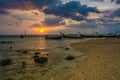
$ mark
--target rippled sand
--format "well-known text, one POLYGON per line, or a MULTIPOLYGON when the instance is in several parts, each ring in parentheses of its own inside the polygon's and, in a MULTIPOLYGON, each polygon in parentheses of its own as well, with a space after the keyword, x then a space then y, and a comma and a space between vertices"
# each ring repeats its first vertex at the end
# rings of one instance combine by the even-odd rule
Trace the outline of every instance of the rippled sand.
POLYGON ((76 70, 72 71, 70 75, 69 73, 67 76, 64 77, 67 78, 62 80, 67 80, 95 80, 120 80, 120 39, 116 38, 110 38, 112 39, 108 39, 92 40, 84 42, 80 42, 71 44, 72 46, 73 47, 81 52, 83 52, 85 54, 86 58, 84 60, 77 63, 77 67, 76 70))

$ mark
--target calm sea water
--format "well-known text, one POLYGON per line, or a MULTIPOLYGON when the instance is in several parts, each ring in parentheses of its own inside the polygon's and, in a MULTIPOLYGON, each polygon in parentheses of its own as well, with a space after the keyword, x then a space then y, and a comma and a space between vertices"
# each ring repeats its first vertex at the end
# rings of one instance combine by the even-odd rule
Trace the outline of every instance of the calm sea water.
MULTIPOLYGON (((55 40, 47 40, 43 37, 37 36, 30 36, 22 39, 17 36, 0 36, 0 41, 13 41, 13 43, 8 43, 0 44, 0 60, 5 59, 7 58, 12 59, 12 65, 10 65, 6 67, 1 67, 0 65, 0 79, 2 80, 9 78, 11 78, 15 80, 23 79, 24 80, 38 80, 36 79, 35 79, 36 75, 41 74, 37 72, 43 70, 45 68, 49 69, 53 67, 53 65, 58 65, 63 62, 65 57, 68 55, 80 55, 80 53, 72 48, 69 49, 71 50, 64 50, 64 48, 69 46, 70 48, 70 43, 82 41, 85 41, 85 39, 71 39, 55 40), (46 56, 46 54, 49 54, 48 58, 49 60, 45 67, 43 69, 39 67, 44 65, 39 65, 34 63, 33 57, 35 52, 40 52, 40 55, 38 56, 46 56), (21 62, 24 61, 26 62, 26 69, 24 70, 20 67, 22 66, 21 62), (28 53, 24 54, 20 52, 17 51, 19 50, 24 51, 28 51, 28 53), (28 75, 31 76, 30 79, 26 78, 28 75), (11 49, 10 51, 9 47, 13 47, 12 51, 11 49), (23 77, 23 72, 25 72, 25 74, 23 77)), ((46 80, 50 77, 48 76, 48 78, 43 79, 46 80)), ((41 79, 37 79, 39 80, 41 79)))

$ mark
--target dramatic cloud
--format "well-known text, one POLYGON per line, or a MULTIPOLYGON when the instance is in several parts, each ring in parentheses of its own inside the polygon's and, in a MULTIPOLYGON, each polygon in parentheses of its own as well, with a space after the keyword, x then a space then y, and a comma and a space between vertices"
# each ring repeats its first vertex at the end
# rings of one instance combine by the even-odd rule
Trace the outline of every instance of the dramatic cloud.
POLYGON ((52 18, 45 18, 44 21, 40 22, 42 23, 37 23, 33 24, 30 26, 28 27, 31 28, 37 28, 45 26, 46 27, 52 27, 56 26, 65 25, 65 22, 63 21, 64 19, 60 17, 56 17, 52 18))
POLYGON ((2 15, 10 14, 11 13, 6 10, 2 9, 0 11, 1 16, 2 15))
MULTIPOLYGON (((120 0, 110 0, 110 2, 115 2, 116 4, 120 4, 120 0)), ((106 0, 91 0, 89 1, 100 2, 104 2, 106 0)))
POLYGON ((23 30, 26 26, 30 26, 28 27, 31 28, 31 34, 35 32, 33 28, 47 27, 48 28, 48 32, 50 31, 51 33, 58 32, 61 30, 69 32, 75 32, 81 30, 86 30, 86 32, 88 32, 87 30, 91 30, 91 28, 98 29, 98 27, 111 28, 110 30, 112 31, 112 29, 120 29, 120 18, 119 20, 120 14, 120 0, 0 0, 0 31, 1 29, 0 34, 4 32, 1 32, 6 30, 6 33, 10 34, 9 30, 7 33, 8 27, 9 27, 12 33, 12 31, 18 33, 19 30, 23 30), (14 28, 16 28, 16 30, 11 30, 14 28), (119 21, 116 21, 117 20, 119 21))
POLYGON ((120 17, 120 8, 116 10, 110 15, 116 17, 120 17))
POLYGON ((92 1, 103 2, 105 1, 103 0, 89 0, 92 1))
POLYGON ((82 22, 84 23, 74 24, 70 24, 69 27, 80 28, 80 29, 89 28, 97 28, 98 25, 94 22, 82 22))
POLYGON ((30 28, 37 28, 41 27, 41 24, 37 23, 33 24, 27 27, 30 28))
POLYGON ((40 10, 41 11, 42 11, 47 14, 51 14, 56 16, 60 16, 63 17, 68 18, 79 21, 81 20, 85 20, 88 15, 89 12, 93 12, 98 13, 100 12, 95 8, 92 7, 88 7, 87 5, 81 5, 80 1, 74 1, 68 2, 64 4, 60 1, 62 0, 4 0, 0 1, 0 9, 18 9, 27 10, 36 8, 40 10))
POLYGON ((44 18, 46 19, 42 22, 43 24, 44 25, 45 25, 49 27, 50 26, 54 26, 65 25, 65 22, 63 22, 63 18, 59 17, 55 17, 57 18, 44 18))
POLYGON ((42 9, 46 7, 50 7, 55 6, 61 4, 61 1, 59 0, 30 0, 33 4, 34 6, 40 9, 42 9))
POLYGON ((104 26, 106 28, 104 32, 109 33, 107 32, 117 33, 115 32, 120 30, 120 22, 107 22, 109 23, 105 23, 101 25, 104 26))
POLYGON ((39 18, 34 18, 27 15, 12 15, 12 17, 18 20, 23 21, 25 20, 30 21, 37 21, 38 19, 39 18))
POLYGON ((89 12, 93 12, 98 13, 100 12, 95 8, 91 7, 89 7, 86 5, 81 5, 79 1, 72 1, 65 4, 62 4, 57 6, 51 7, 46 8, 44 11, 46 14, 53 14, 54 15, 63 17, 68 18, 79 21, 81 20, 85 20, 88 15, 89 12))
POLYGON ((104 27, 109 28, 116 27, 114 28, 120 27, 120 21, 109 20, 107 21, 104 20, 102 24, 99 24, 99 26, 106 26, 104 27))
POLYGON ((106 28, 119 28, 120 26, 120 20, 104 19, 100 19, 96 20, 87 20, 87 21, 76 24, 71 24, 67 26, 81 29, 90 28, 88 29, 94 28, 94 29, 99 27, 100 29, 100 25, 102 28, 102 26, 106 28))
POLYGON ((116 0, 116 3, 119 4, 120 4, 120 0, 116 0))
POLYGON ((1 0, 0 3, 0 9, 21 9, 26 10, 33 9, 33 7, 31 1, 32 0, 1 0))
POLYGON ((0 8, 8 9, 12 9, 10 8, 15 9, 20 9, 27 10, 37 8, 41 9, 45 7, 48 7, 53 6, 54 3, 54 6, 61 2, 60 0, 0 0, 0 8))
POLYGON ((104 23, 102 26, 104 25, 106 27, 110 27, 108 28, 113 27, 117 27, 115 28, 120 27, 120 23, 104 23))

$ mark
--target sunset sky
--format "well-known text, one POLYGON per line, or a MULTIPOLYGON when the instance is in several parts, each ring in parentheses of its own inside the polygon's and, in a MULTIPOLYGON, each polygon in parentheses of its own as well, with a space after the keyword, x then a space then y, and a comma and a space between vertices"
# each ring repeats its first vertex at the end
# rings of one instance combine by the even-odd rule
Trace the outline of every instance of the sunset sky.
POLYGON ((119 32, 120 30, 120 0, 0 0, 0 35, 4 35, 3 34, 7 35, 9 34, 14 35, 18 34, 23 34, 23 33, 26 28, 27 34, 55 34, 61 32, 63 32, 67 34, 70 33, 74 33, 79 32, 87 34, 90 34, 94 32, 104 33, 113 32, 111 33, 119 32))

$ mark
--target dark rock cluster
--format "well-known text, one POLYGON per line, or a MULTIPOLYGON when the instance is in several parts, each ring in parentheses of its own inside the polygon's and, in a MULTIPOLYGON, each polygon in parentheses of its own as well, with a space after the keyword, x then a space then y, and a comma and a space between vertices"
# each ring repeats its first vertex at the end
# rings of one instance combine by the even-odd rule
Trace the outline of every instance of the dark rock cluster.
POLYGON ((12 60, 10 59, 4 59, 0 61, 0 65, 2 66, 6 66, 11 64, 12 62, 12 60))

